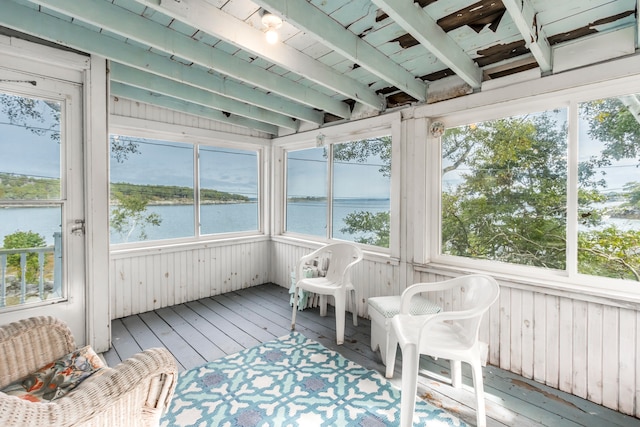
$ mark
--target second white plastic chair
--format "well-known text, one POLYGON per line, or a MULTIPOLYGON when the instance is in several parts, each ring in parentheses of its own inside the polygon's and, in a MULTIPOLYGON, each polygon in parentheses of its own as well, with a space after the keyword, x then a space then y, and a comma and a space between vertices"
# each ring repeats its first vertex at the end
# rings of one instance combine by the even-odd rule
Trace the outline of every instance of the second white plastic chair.
POLYGON ((305 290, 320 295, 320 315, 325 317, 327 310, 327 296, 333 296, 335 301, 336 331, 336 340, 339 345, 344 343, 345 317, 347 294, 351 294, 353 318, 354 326, 357 326, 356 291, 351 281, 350 273, 351 267, 363 259, 363 253, 357 246, 347 243, 333 243, 320 248, 313 252, 300 258, 297 264, 296 271, 297 280, 293 291, 294 297, 291 330, 295 329, 296 314, 298 310, 299 290, 305 290), (329 257, 328 268, 324 277, 306 278, 302 275, 305 264, 316 258, 323 259, 329 257))
MULTIPOLYGON (((461 362, 466 362, 471 366, 476 398, 477 427, 486 427, 486 422, 482 370, 481 353, 478 337, 480 323, 484 314, 499 297, 499 285, 492 277, 483 275, 469 275, 441 282, 415 284, 407 288, 401 296, 400 313, 393 318, 391 339, 400 344, 402 352, 402 364, 401 427, 411 427, 415 406, 420 355, 423 354, 450 360, 452 383, 454 387, 461 387, 461 362), (411 297, 419 293, 448 291, 453 290, 460 297, 454 311, 442 311, 436 314, 426 315, 410 315, 409 311, 411 297)), ((387 372, 393 373, 395 361, 395 353, 387 353, 387 372)))

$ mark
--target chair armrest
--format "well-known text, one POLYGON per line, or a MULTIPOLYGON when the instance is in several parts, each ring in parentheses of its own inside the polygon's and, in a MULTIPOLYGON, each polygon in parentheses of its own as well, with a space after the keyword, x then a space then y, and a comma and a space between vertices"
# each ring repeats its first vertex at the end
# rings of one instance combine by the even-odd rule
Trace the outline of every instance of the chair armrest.
POLYGON ((101 426, 116 425, 139 426, 157 426, 162 413, 166 410, 175 390, 177 375, 177 367, 172 355, 166 349, 156 348, 143 351, 130 358, 113 368, 107 368, 87 379, 67 395, 51 403, 33 403, 0 393, 0 425, 11 425, 84 426, 101 426))

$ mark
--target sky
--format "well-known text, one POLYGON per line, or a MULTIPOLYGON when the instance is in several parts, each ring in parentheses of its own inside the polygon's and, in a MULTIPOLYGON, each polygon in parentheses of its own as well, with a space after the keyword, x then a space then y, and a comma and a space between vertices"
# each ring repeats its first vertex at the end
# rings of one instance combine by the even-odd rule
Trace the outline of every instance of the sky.
MULTIPOLYGON (((7 116, 0 111, 0 172, 20 174, 51 178, 60 178, 60 145, 58 141, 51 138, 51 132, 40 136, 22 126, 10 125, 7 116)), ((50 122, 45 124, 33 122, 29 123, 38 127, 48 127, 50 122)), ((42 110, 45 115, 49 109, 43 106, 42 110)))
MULTIPOLYGON (((343 162, 334 164, 334 198, 390 198, 390 180, 378 171, 383 162, 378 156, 370 158, 368 162, 364 164, 353 162, 347 164, 343 162)), ((287 197, 327 197, 327 160, 324 154, 324 148, 313 148, 288 152, 287 169, 287 197)))

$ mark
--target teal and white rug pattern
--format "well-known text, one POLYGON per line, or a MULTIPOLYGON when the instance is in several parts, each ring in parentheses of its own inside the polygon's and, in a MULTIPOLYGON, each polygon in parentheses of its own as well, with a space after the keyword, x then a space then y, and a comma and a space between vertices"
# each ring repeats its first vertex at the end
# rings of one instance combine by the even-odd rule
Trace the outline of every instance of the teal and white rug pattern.
MULTIPOLYGON (((167 412, 161 420, 161 426, 236 427, 279 427, 350 426, 377 427, 398 426, 400 418, 400 391, 377 372, 364 368, 298 333, 294 332, 289 335, 184 372, 180 374, 175 394, 167 412)), ((418 399, 414 416, 414 425, 434 427, 465 426, 459 419, 443 410, 418 399)))

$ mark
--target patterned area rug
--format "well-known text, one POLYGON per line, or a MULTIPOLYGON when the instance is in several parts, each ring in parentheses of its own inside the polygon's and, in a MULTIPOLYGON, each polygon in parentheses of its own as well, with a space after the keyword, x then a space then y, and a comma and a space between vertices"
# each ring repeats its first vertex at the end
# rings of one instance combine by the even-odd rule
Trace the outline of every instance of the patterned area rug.
MULTIPOLYGON (((364 368, 298 333, 294 332, 289 335, 261 345, 181 373, 173 400, 167 413, 161 421, 161 426, 272 427, 354 426, 375 427, 398 426, 400 415, 400 391, 378 373, 364 368)), ((414 425, 436 427, 466 425, 456 417, 419 399, 414 416, 414 425)))

